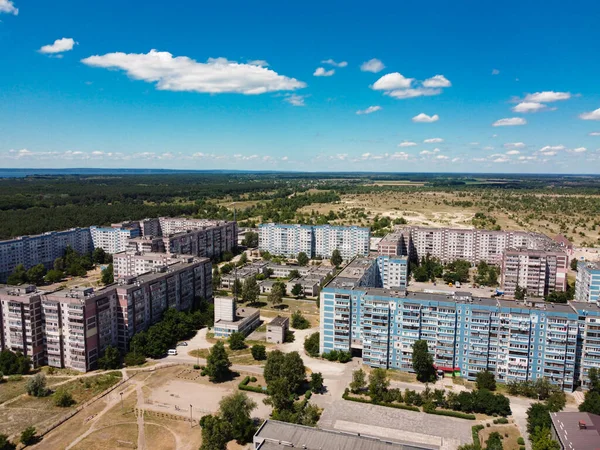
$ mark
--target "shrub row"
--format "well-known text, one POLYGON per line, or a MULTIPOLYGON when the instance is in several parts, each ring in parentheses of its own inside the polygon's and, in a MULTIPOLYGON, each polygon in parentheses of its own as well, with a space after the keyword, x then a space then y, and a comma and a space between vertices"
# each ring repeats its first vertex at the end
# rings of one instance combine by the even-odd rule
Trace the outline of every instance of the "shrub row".
POLYGON ((256 382, 256 378, 247 376, 239 383, 238 388, 241 390, 259 393, 264 394, 266 394, 266 391, 262 389, 262 386, 247 386, 250 381, 256 382))
POLYGON ((427 413, 427 414, 431 414, 459 418, 469 420, 476 420, 476 416, 472 414, 461 413, 461 412, 449 410, 428 409, 423 411, 427 413))
POLYGON ((485 427, 482 425, 476 425, 472 427, 472 436, 474 445, 478 448, 481 448, 481 443, 479 437, 479 431, 483 429, 485 427))
POLYGON ((377 402, 370 401, 370 400, 357 397, 350 396, 348 393, 344 393, 343 398, 345 400, 368 404, 373 404, 381 406, 390 407, 398 409, 408 410, 417 412, 421 412, 420 411, 419 407, 402 404, 397 403, 377 402))

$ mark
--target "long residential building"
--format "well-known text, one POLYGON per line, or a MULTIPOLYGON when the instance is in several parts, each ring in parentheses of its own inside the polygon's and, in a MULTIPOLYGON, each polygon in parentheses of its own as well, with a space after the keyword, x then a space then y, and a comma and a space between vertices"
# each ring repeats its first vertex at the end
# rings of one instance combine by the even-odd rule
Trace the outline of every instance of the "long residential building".
POLYGON ((47 232, 39 235, 31 236, 22 236, 8 240, 0 241, 0 282, 5 282, 9 276, 19 264, 23 264, 26 269, 42 263, 48 268, 52 268, 55 259, 63 256, 66 248, 70 247, 82 254, 88 253, 93 250, 93 243, 89 228, 74 228, 68 230, 47 232))
POLYGON ((532 380, 544 377, 565 390, 572 390, 581 383, 586 388, 588 371, 592 367, 600 367, 600 305, 577 302, 561 304, 522 302, 485 298, 475 298, 469 293, 434 294, 408 291, 400 288, 385 289, 380 271, 381 262, 374 258, 358 258, 351 263, 321 291, 321 352, 340 350, 360 352, 364 362, 370 366, 412 371, 412 349, 414 342, 421 339, 427 341, 437 369, 455 372, 470 380, 474 380, 478 372, 486 369, 492 371, 500 382, 532 380))
POLYGON ((170 307, 185 311, 192 307, 196 297, 212 300, 212 273, 210 259, 191 258, 187 262, 172 263, 163 271, 145 274, 119 282, 95 291, 91 288, 68 289, 51 292, 38 290, 34 287, 0 287, 0 348, 21 352, 32 359, 35 366, 46 365, 57 367, 66 367, 85 372, 96 368, 98 359, 109 344, 123 351, 127 350, 129 341, 135 333, 144 330, 161 319, 163 312, 170 307))
POLYGON ((128 246, 128 241, 133 238, 140 236, 139 226, 128 226, 126 227, 121 224, 115 224, 115 226, 107 227, 90 226, 90 231, 92 238, 94 248, 101 248, 107 253, 112 254, 124 251, 128 246))
POLYGON ((575 294, 574 299, 579 302, 592 302, 596 303, 600 302, 600 262, 593 262, 579 261, 577 265, 577 272, 575 288, 575 294))
POLYGON ((274 254, 297 258, 298 253, 303 252, 310 258, 320 257, 325 258, 330 258, 334 250, 338 250, 344 259, 348 260, 356 256, 365 256, 369 254, 370 228, 351 226, 314 225, 294 225, 269 223, 259 225, 259 249, 274 254))

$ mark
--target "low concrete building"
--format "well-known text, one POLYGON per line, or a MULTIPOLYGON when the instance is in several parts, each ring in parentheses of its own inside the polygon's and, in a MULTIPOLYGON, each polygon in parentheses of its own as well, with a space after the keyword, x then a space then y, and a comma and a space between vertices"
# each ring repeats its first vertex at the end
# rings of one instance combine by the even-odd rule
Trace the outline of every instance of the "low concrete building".
POLYGON ((300 284, 304 296, 315 297, 319 295, 320 289, 320 280, 308 277, 303 277, 295 279, 289 280, 286 284, 286 288, 288 295, 291 295, 293 289, 296 284, 300 284))
POLYGON ((285 335, 289 328, 289 318, 285 317, 277 316, 267 325, 267 329, 266 338, 267 342, 279 344, 285 342, 285 335))
POLYGON ((260 325, 260 312, 258 309, 245 307, 236 309, 236 304, 235 299, 226 297, 222 297, 214 299, 215 307, 215 316, 214 329, 215 337, 220 338, 228 338, 232 333, 237 332, 247 335, 260 325))
POLYGON ((411 444, 404 444, 374 437, 347 432, 322 429, 271 420, 266 420, 256 433, 253 439, 253 450, 287 450, 294 448, 313 450, 403 450, 437 449, 437 446, 427 446, 411 444))
POLYGON ((600 415, 581 412, 558 412, 550 414, 552 422, 552 438, 559 443, 562 450, 598 450, 600 447, 600 415))
POLYGON ((263 294, 267 294, 271 292, 274 284, 278 282, 274 280, 264 280, 259 282, 260 293, 263 294))

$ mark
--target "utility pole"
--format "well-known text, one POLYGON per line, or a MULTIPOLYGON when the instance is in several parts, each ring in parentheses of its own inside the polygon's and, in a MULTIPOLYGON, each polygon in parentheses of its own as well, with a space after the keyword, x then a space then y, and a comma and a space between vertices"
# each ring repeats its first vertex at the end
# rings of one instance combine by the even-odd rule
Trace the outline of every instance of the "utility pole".
POLYGON ((190 428, 194 427, 193 426, 193 416, 192 418, 193 408, 191 404, 190 405, 190 428))
POLYGON ((123 405, 123 392, 120 392, 121 403, 121 407, 122 413, 124 408, 123 405))

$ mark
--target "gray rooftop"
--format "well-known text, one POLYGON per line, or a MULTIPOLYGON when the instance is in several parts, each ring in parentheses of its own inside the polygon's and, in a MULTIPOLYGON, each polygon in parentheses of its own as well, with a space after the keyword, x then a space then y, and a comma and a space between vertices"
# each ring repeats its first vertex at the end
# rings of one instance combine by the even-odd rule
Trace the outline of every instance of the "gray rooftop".
POLYGON ((563 447, 574 450, 596 450, 600 449, 600 415, 578 412, 559 412, 557 413, 551 413, 551 420, 563 447))
POLYGON ((268 325, 273 326, 282 326, 289 322, 289 318, 280 316, 276 316, 268 325))
POLYGON ((379 438, 344 432, 314 428, 271 420, 267 420, 257 432, 254 439, 256 449, 265 450, 286 450, 292 447, 310 450, 391 450, 395 449, 416 450, 438 448, 432 447, 413 446, 379 438))

